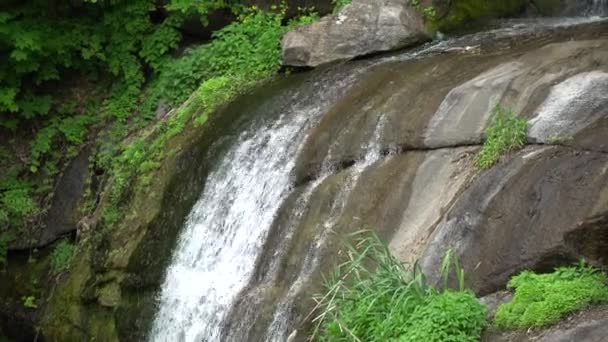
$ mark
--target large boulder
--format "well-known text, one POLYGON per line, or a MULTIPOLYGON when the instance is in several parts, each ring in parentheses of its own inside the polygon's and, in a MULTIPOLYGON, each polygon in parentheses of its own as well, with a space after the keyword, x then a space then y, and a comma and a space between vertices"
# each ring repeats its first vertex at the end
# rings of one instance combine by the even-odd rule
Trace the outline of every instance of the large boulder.
POLYGON ((478 0, 461 0, 457 1, 435 0, 423 0, 414 5, 408 0, 355 0, 338 13, 324 18, 310 25, 299 27, 286 34, 282 42, 283 54, 283 64, 291 66, 315 67, 322 64, 417 45, 430 39, 437 30, 453 30, 480 19, 496 18, 522 11, 529 1, 523 0, 492 1, 478 0))
POLYGON ((282 42, 284 64, 294 66, 316 66, 333 61, 350 59, 357 56, 367 55, 372 53, 396 49, 426 41, 430 37, 424 26, 424 21, 420 13, 411 7, 403 0, 355 0, 336 16, 327 16, 310 25, 300 27, 286 34, 282 42))

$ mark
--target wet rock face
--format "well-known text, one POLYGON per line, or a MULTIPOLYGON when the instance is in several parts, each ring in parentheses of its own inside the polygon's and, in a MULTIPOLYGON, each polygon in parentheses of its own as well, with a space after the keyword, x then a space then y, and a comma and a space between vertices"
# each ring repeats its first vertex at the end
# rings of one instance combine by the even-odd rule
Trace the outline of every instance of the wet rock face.
POLYGON ((563 148, 533 147, 522 152, 512 159, 479 176, 475 181, 458 199, 452 208, 447 212, 426 249, 423 259, 423 267, 430 274, 436 274, 445 251, 451 248, 458 252, 465 269, 470 270, 467 274, 468 285, 482 295, 502 288, 511 275, 528 268, 546 271, 557 265, 572 262, 586 256, 584 247, 576 250, 569 247, 567 237, 589 219, 604 215, 603 211, 608 209, 608 202, 604 195, 608 189, 608 173, 592 171, 608 169, 608 157, 605 153, 576 151, 563 148))
POLYGON ((545 16, 574 16, 578 15, 601 16, 608 14, 608 2, 601 0, 530 0, 530 8, 534 14, 539 14, 545 16))
POLYGON ((282 42, 284 64, 292 66, 315 66, 339 60, 344 60, 373 53, 401 48, 428 40, 430 37, 424 28, 423 20, 420 14, 408 5, 406 1, 398 0, 377 1, 373 0, 352 0, 354 1, 336 16, 327 16, 312 24, 298 28, 285 35, 282 42))
POLYGON ((393 252, 405 264, 420 260, 432 279, 440 267, 440 262, 447 250, 452 247, 461 259, 469 286, 482 295, 503 288, 510 276, 526 268, 546 270, 584 258, 601 265, 607 256, 603 249, 608 243, 604 229, 608 210, 608 156, 602 148, 607 142, 604 81, 608 59, 608 40, 595 37, 569 41, 524 40, 503 50, 488 49, 481 44, 470 49, 453 47, 445 54, 415 60, 390 58, 358 63, 359 76, 347 93, 334 104, 312 130, 300 153, 296 168, 296 182, 299 186, 282 208, 258 265, 258 272, 233 309, 238 315, 225 326, 227 340, 241 340, 246 336, 261 341, 277 328, 277 319, 289 328, 283 337, 293 330, 306 331, 311 326, 307 317, 314 304, 310 299, 313 293, 320 292, 320 273, 328 271, 333 261, 340 260, 340 237, 362 228, 372 228, 388 241, 393 252), (478 171, 473 164, 473 159, 480 146, 494 106, 499 102, 527 120, 531 128, 528 148, 505 157, 489 171, 478 171), (559 132, 570 138, 559 140, 541 140, 545 131, 559 132), (553 105, 551 121, 544 114, 553 105))

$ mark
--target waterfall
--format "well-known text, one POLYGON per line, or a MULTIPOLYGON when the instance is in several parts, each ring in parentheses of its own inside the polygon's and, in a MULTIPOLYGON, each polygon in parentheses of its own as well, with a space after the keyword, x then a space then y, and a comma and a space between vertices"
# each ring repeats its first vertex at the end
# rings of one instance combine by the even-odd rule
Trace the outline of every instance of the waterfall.
MULTIPOLYGON (((278 304, 268 331, 266 340, 270 342, 281 342, 289 340, 288 335, 293 332, 289 323, 294 318, 291 310, 301 291, 303 285, 317 268, 320 258, 320 252, 327 244, 334 227, 342 215, 347 204, 349 197, 363 172, 370 166, 382 158, 382 146, 381 142, 387 122, 385 115, 380 115, 372 136, 365 146, 361 146, 365 154, 349 171, 349 175, 332 202, 330 213, 326 219, 319 224, 315 245, 305 256, 296 279, 290 287, 287 293, 278 304)), ((310 185, 304 193, 303 200, 308 201, 312 192, 332 173, 328 172, 310 185)))
POLYGON ((593 0, 591 3, 587 13, 587 15, 592 16, 606 16, 608 13, 608 0, 593 0))
POLYGON ((290 172, 294 166, 298 147, 315 115, 310 110, 281 117, 274 123, 258 129, 252 134, 245 132, 216 168, 209 176, 205 190, 188 217, 163 285, 160 297, 160 307, 154 322, 151 334, 151 341, 219 341, 221 324, 240 290, 247 284, 254 268, 257 254, 262 246, 277 210, 291 190, 290 172))
POLYGON ((158 298, 158 308, 147 339, 154 342, 182 341, 193 342, 220 342, 223 328, 240 292, 251 282, 257 262, 280 207, 294 190, 294 170, 298 156, 311 129, 334 102, 347 91, 361 72, 346 68, 331 76, 322 75, 310 77, 294 88, 283 89, 280 98, 268 100, 261 106, 250 109, 255 115, 265 113, 266 122, 253 122, 248 130, 242 133, 208 175, 203 192, 186 219, 179 237, 158 298), (276 113, 274 117, 266 113, 276 113))

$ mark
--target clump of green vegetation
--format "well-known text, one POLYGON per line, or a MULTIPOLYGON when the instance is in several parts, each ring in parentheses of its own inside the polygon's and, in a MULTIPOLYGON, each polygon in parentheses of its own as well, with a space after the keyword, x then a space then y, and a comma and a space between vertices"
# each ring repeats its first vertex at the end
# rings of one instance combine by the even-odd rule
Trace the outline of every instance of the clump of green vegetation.
POLYGON ((374 234, 368 237, 361 237, 365 232, 357 232, 354 237, 361 240, 355 245, 347 243, 349 260, 336 268, 325 281, 327 290, 325 294, 316 298, 321 313, 315 318, 316 325, 312 338, 321 341, 398 341, 402 342, 427 341, 478 341, 486 324, 484 316, 485 308, 478 302, 473 294, 464 288, 464 272, 451 252, 446 255, 442 267, 442 275, 446 286, 450 269, 454 266, 459 283, 459 289, 451 290, 446 287, 441 291, 427 285, 425 276, 416 264, 413 273, 406 271, 403 265, 396 260, 386 245, 374 234))
POLYGON ((465 25, 473 22, 477 20, 481 20, 491 18, 497 18, 520 12, 526 6, 528 2, 524 0, 481 1, 479 0, 452 0, 447 14, 441 17, 434 17, 431 24, 433 30, 449 31, 458 29, 465 25))
POLYGON ((51 258, 51 271, 53 275, 57 275, 64 271, 68 269, 72 260, 75 248, 73 244, 65 240, 63 240, 57 244, 52 253, 51 258))
POLYGON ((34 309, 38 308, 38 305, 36 304, 36 300, 35 296, 31 295, 27 296, 23 296, 22 299, 23 306, 30 309, 34 309))
POLYGON ((487 169, 493 166, 499 159, 503 155, 509 152, 523 148, 527 140, 527 122, 525 119, 516 117, 512 110, 503 108, 499 103, 494 109, 489 127, 485 131, 486 137, 486 141, 475 159, 475 165, 481 169, 487 169))
POLYGON ((418 11, 423 14, 424 18, 431 21, 436 20, 437 16, 437 12, 434 6, 430 5, 431 6, 423 6, 420 2, 420 0, 410 0, 409 2, 410 6, 411 6, 418 11))
POLYGON ((158 79, 150 86, 147 105, 151 111, 152 105, 163 99, 173 106, 182 103, 195 91, 186 104, 167 120, 162 122, 147 136, 135 139, 121 150, 105 156, 105 168, 112 170, 113 176, 109 202, 103 214, 103 223, 106 228, 110 228, 120 220, 119 208, 133 184, 145 186, 151 181, 149 174, 160 166, 160 162, 167 154, 165 146, 170 139, 180 133, 191 122, 197 126, 203 125, 211 114, 239 94, 247 91, 255 85, 266 81, 276 75, 281 65, 281 55, 280 40, 289 28, 308 23, 319 17, 314 12, 306 11, 299 17, 292 19, 284 26, 285 7, 272 7, 270 11, 263 11, 255 7, 241 8, 236 21, 214 33, 213 40, 209 43, 189 50, 183 58, 168 61, 163 68, 158 79), (112 158, 113 154, 118 154, 118 158, 112 158))
POLYGON ((548 136, 547 139, 547 144, 552 145, 563 145, 571 143, 573 139, 571 136, 566 136, 554 135, 556 134, 548 136))
POLYGON ((582 264, 577 267, 567 267, 557 268, 553 273, 545 274, 537 274, 530 271, 526 271, 512 278, 507 287, 515 292, 512 302, 501 305, 498 309, 494 320, 498 326, 504 328, 519 328, 540 327, 555 323, 568 314, 584 308, 590 304, 608 302, 608 289, 607 285, 608 277, 589 266, 582 264))
POLYGON ((38 0, 12 6, 5 12, 0 12, 0 49, 7 51, 7 61, 0 66, 0 130, 14 131, 16 136, 24 136, 25 143, 17 140, 11 148, 0 148, 0 234, 22 237, 28 235, 22 228, 35 229, 36 217, 44 213, 51 202, 55 178, 86 141, 97 135, 97 145, 90 166, 103 171, 110 179, 110 202, 102 217, 107 227, 121 219, 119 208, 133 184, 145 185, 166 154, 165 144, 189 124, 202 125, 211 113, 238 94, 274 76, 280 68, 280 38, 290 28, 316 20, 319 16, 310 9, 303 10, 302 15, 285 23, 285 5, 270 7, 268 11, 246 6, 243 1, 223 0, 209 0, 197 1, 173 0, 161 3, 149 0, 119 1, 98 1, 88 0, 68 4, 61 2, 50 4, 38 0), (228 9, 236 15, 238 20, 214 33, 210 43, 188 47, 179 58, 173 54, 181 40, 179 28, 185 18, 195 14, 206 24, 208 14, 217 9, 228 9), (48 92, 63 83, 65 73, 87 84, 99 84, 98 88, 70 94, 48 92), (176 108, 185 102, 196 91, 189 104, 166 119, 135 134, 157 116, 157 107, 176 108), (29 142, 30 147, 23 151, 17 150, 29 142), (132 137, 128 143, 123 143, 128 135, 132 137), (33 135, 20 134, 23 129, 33 135))

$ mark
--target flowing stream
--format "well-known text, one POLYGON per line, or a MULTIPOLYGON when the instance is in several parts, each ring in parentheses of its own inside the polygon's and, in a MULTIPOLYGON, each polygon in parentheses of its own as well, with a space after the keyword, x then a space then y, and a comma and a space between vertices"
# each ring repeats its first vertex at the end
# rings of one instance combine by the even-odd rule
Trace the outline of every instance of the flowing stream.
MULTIPOLYGON (((255 270, 256 261, 262 251, 270 228, 278 210, 293 189, 294 183, 292 175, 299 150, 311 127, 326 109, 323 105, 331 102, 334 96, 348 87, 355 77, 355 73, 334 80, 322 80, 330 89, 318 95, 310 91, 313 102, 298 93, 282 95, 292 104, 279 108, 281 114, 278 118, 264 123, 254 122, 249 130, 243 132, 207 178, 205 189, 188 216, 181 233, 161 289, 158 308, 149 337, 149 341, 220 341, 223 324, 240 291, 248 284, 255 270)), ((323 85, 313 82, 309 86, 315 89, 322 89, 323 85)))
POLYGON ((296 152, 308 126, 314 117, 314 113, 307 112, 280 118, 277 122, 259 129, 252 136, 245 133, 228 153, 214 172, 209 176, 206 189, 189 216, 179 240, 172 264, 168 270, 161 296, 160 309, 153 325, 152 341, 219 341, 220 325, 239 291, 245 286, 254 268, 255 260, 278 208, 291 189, 290 172, 294 165, 296 152))

